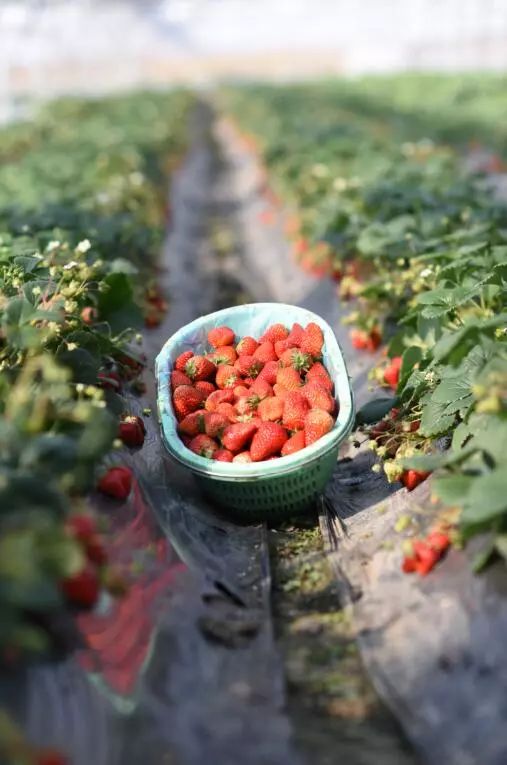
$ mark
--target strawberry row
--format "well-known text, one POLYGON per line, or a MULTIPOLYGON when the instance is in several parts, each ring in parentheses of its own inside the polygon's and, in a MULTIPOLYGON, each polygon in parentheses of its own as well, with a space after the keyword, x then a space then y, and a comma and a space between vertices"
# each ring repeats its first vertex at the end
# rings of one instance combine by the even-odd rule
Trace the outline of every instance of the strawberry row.
POLYGON ((321 328, 312 321, 305 328, 295 322, 290 329, 281 324, 273 324, 257 339, 249 335, 238 339, 229 327, 214 328, 207 334, 211 350, 203 355, 196 355, 190 350, 179 354, 171 371, 172 403, 178 422, 178 432, 185 446, 200 456, 224 462, 243 463, 256 462, 288 456, 313 444, 333 428, 338 409, 332 380, 322 361, 324 338, 321 328))

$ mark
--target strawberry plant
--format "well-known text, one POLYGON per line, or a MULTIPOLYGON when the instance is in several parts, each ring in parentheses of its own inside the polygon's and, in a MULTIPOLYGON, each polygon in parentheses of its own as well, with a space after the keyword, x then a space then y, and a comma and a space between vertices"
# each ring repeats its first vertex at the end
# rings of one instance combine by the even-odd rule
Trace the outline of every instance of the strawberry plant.
POLYGON ((120 465, 103 474, 98 465, 119 437, 128 448, 140 448, 144 440, 144 422, 126 412, 121 392, 133 383, 145 364, 134 339, 144 317, 165 310, 157 291, 149 286, 165 223, 167 176, 183 147, 182 115, 189 99, 177 91, 169 96, 144 94, 93 101, 66 100, 49 106, 31 123, 2 129, 0 146, 0 504, 2 511, 0 523, 0 661, 12 662, 25 653, 38 653, 52 647, 50 634, 45 628, 50 614, 66 607, 93 608, 108 577, 106 541, 86 510, 86 494, 94 487, 115 498, 127 498, 132 484, 131 471, 120 465))
MULTIPOLYGON (((393 398, 378 402, 361 415, 371 423, 364 426, 390 480, 399 480, 410 491, 436 470, 432 488, 446 504, 462 507, 461 526, 464 536, 488 529, 496 532, 493 550, 507 557, 507 312, 507 208, 494 195, 482 171, 473 173, 465 168, 466 155, 480 143, 501 152, 507 148, 505 124, 501 119, 504 78, 492 76, 448 77, 413 75, 282 87, 256 86, 223 92, 225 105, 255 139, 255 150, 267 168, 261 173, 266 199, 282 198, 288 210, 286 232, 293 238, 295 259, 311 271, 336 280, 338 299, 351 301, 351 342, 358 351, 372 352, 386 342, 388 359, 373 374, 377 382, 393 391, 393 398)), ((504 166, 500 160, 483 169, 501 171, 504 166)))

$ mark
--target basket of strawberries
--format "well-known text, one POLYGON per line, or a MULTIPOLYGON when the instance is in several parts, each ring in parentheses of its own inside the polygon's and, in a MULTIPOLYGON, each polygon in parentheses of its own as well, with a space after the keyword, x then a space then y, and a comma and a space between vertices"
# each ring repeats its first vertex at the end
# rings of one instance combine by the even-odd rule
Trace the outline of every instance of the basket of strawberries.
POLYGON ((199 318, 182 328, 166 342, 156 360, 159 417, 164 444, 172 457, 192 472, 207 495, 220 506, 229 509, 239 520, 282 519, 308 508, 322 492, 332 473, 340 445, 352 428, 354 417, 353 397, 343 356, 331 327, 315 314, 303 308, 275 303, 257 303, 225 309, 199 318))

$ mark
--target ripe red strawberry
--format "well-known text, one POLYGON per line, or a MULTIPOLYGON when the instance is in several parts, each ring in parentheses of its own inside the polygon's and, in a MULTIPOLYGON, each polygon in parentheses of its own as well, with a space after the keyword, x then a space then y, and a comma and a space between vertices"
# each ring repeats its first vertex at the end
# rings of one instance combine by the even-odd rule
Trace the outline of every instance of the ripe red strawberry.
POLYGON ((173 370, 171 373, 171 389, 174 391, 178 386, 183 385, 190 385, 193 383, 188 376, 184 372, 177 370, 173 370))
POLYGON ((194 436, 200 433, 204 432, 204 418, 205 410, 200 409, 185 416, 177 426, 178 433, 190 436, 194 436))
POLYGON ((117 392, 121 390, 121 381, 120 377, 118 373, 112 370, 108 370, 106 371, 99 371, 97 375, 98 385, 102 388, 106 390, 111 390, 117 392))
POLYGON ((250 393, 256 396, 259 400, 263 400, 265 398, 273 396, 273 390, 271 386, 265 379, 257 378, 254 382, 250 388, 250 393))
POLYGON ((238 399, 235 405, 236 412, 240 415, 251 414, 256 411, 259 400, 256 396, 246 396, 238 399))
POLYGON ((192 386, 183 385, 178 387, 177 387, 173 394, 173 406, 178 419, 182 419, 188 414, 202 407, 203 400, 203 396, 201 392, 197 390, 192 386))
POLYGON ((258 346, 253 355, 254 358, 259 360, 266 364, 271 361, 277 361, 278 358, 275 352, 273 343, 270 341, 264 341, 258 346))
POLYGON ((443 553, 451 544, 449 535, 447 533, 440 531, 433 531, 428 534, 426 539, 427 543, 434 549, 441 553, 443 553))
POLYGON ((207 358, 213 363, 217 366, 225 364, 233 365, 237 358, 238 357, 235 349, 231 346, 224 346, 212 353, 207 354, 207 358))
POLYGON ((231 328, 224 326, 219 326, 221 327, 214 328, 209 331, 207 337, 208 341, 213 348, 220 348, 224 346, 228 346, 234 344, 235 334, 231 328))
POLYGON ((206 380, 210 378, 215 374, 216 368, 214 364, 207 357, 196 355, 188 360, 185 366, 185 374, 193 381, 206 380))
POLYGON ((92 515, 84 513, 79 513, 69 517, 65 523, 65 527, 68 533, 69 533, 81 542, 85 542, 97 532, 97 525, 96 520, 92 515))
POLYGON ((188 449, 192 440, 193 436, 189 436, 184 434, 180 434, 180 439, 184 445, 185 445, 188 449))
POLYGON ((242 384, 234 387, 233 391, 235 400, 239 400, 239 399, 250 395, 250 388, 246 387, 246 386, 242 384))
POLYGON ((214 460, 222 462, 232 462, 234 456, 232 452, 226 449, 219 449, 214 453, 213 458, 214 460))
POLYGON ((415 541, 413 544, 414 556, 416 560, 416 572, 422 576, 427 575, 434 567, 440 558, 441 557, 440 553, 424 541, 415 541))
POLYGON ((101 537, 99 534, 94 534, 87 539, 85 545, 85 550, 88 561, 97 565, 98 566, 102 566, 106 563, 108 558, 106 550, 101 537))
POLYGON ((328 385, 326 387, 333 385, 331 378, 328 371, 322 362, 316 361, 312 365, 309 369, 306 376, 307 381, 313 380, 313 378, 323 378, 329 381, 328 385))
POLYGON ((311 409, 322 409, 332 414, 335 412, 336 403, 335 400, 328 391, 317 381, 305 383, 301 391, 307 400, 311 409))
POLYGON ((327 433, 331 431, 334 425, 334 421, 330 414, 324 410, 312 409, 306 414, 304 425, 305 441, 306 447, 314 443, 327 433))
POLYGON ((300 373, 307 372, 313 362, 311 356, 295 348, 292 348, 285 351, 280 358, 280 364, 284 367, 291 367, 295 369, 300 373))
POLYGON ((286 396, 284 402, 282 422, 285 427, 290 430, 300 430, 304 428, 304 422, 306 414, 309 409, 309 403, 303 394, 298 391, 289 391, 286 396))
POLYGON ((264 460, 271 456, 279 453, 288 439, 287 431, 279 424, 275 422, 262 422, 252 440, 250 450, 250 454, 252 461, 256 462, 264 460))
POLYGON ((244 336, 236 346, 236 351, 239 357, 244 356, 252 356, 257 348, 259 344, 253 337, 249 336, 244 336))
POLYGON ((207 436, 214 438, 220 438, 226 427, 229 427, 229 421, 226 416, 218 412, 204 412, 204 430, 207 436))
POLYGON ((234 365, 242 377, 251 378, 256 378, 264 365, 262 361, 251 356, 244 355, 239 357, 236 361, 234 365))
POLYGON ((144 423, 141 417, 137 416, 125 416, 119 424, 119 437, 125 445, 133 448, 143 446, 146 432, 146 430, 144 423))
POLYGON ((285 352, 289 349, 293 347, 289 342, 288 338, 275 342, 274 346, 275 352, 278 358, 281 358, 285 352))
POLYGON ((230 365, 226 364, 218 367, 216 375, 216 386, 221 389, 230 388, 234 388, 240 381, 240 375, 237 369, 230 365))
POLYGON ((405 573, 412 573, 416 571, 417 567, 417 562, 415 556, 404 556, 402 563, 402 571, 405 573))
POLYGON ((235 463, 251 463, 252 461, 250 453, 247 451, 238 454, 234 456, 232 462, 235 463))
POLYGON ((322 350, 324 342, 324 336, 321 328, 316 323, 312 322, 306 326, 300 345, 301 351, 315 358, 320 358, 322 354, 322 350))
POLYGON ((291 367, 287 367, 285 368, 279 368, 277 374, 276 383, 287 390, 296 390, 301 387, 302 383, 301 377, 297 371, 291 367))
POLYGON ((95 605, 98 599, 100 589, 100 585, 96 567, 91 563, 88 562, 79 572, 63 579, 60 584, 62 591, 69 602, 81 608, 91 609, 95 605))
POLYGON ((118 466, 109 469, 100 479, 97 486, 98 490, 111 497, 122 500, 126 499, 130 493, 132 486, 132 472, 130 468, 118 466))
POLYGON ((208 381, 196 381, 195 386, 196 390, 200 391, 206 398, 217 389, 214 384, 208 381))
POLYGON ((277 397, 268 397, 259 403, 257 410, 258 415, 262 421, 274 421, 281 420, 283 415, 283 410, 284 404, 283 400, 277 397))
POLYGON ((267 362, 258 376, 257 380, 264 380, 272 386, 276 383, 276 376, 279 368, 279 364, 278 360, 273 360, 267 362))
POLYGON ((276 323, 278 324, 271 325, 263 334, 260 339, 261 344, 267 341, 271 342, 274 346, 274 343, 281 340, 284 340, 288 337, 289 333, 288 329, 280 323, 276 323))
POLYGON ((377 328, 373 328, 370 332, 366 332, 365 330, 353 329, 350 332, 351 341, 354 348, 374 352, 379 346, 382 340, 382 336, 377 328))
POLYGON ((388 384, 394 391, 398 385, 402 362, 402 356, 397 356, 393 357, 388 367, 385 369, 383 377, 385 383, 388 384))
POLYGON ((302 326, 298 323, 294 323, 288 336, 287 340, 291 345, 291 347, 300 347, 304 334, 304 330, 302 326))
POLYGON ((407 489, 408 491, 412 491, 431 474, 428 472, 424 472, 410 469, 404 471, 401 476, 400 480, 407 489))
POLYGON ((283 386, 279 384, 275 383, 273 387, 273 391, 275 396, 283 401, 284 401, 289 391, 283 386))
POLYGON ((216 412, 225 416, 229 421, 229 422, 233 423, 237 422, 238 417, 238 413, 236 411, 235 407, 230 403, 225 402, 219 404, 216 410, 216 412))
POLYGON ((207 411, 216 411, 218 406, 223 403, 227 403, 231 404, 234 400, 234 393, 232 389, 228 388, 223 390, 217 390, 210 394, 207 398, 204 405, 207 411))
POLYGON ((184 352, 177 357, 175 361, 174 367, 176 370, 184 372, 186 364, 194 355, 193 351, 189 350, 184 352))
POLYGON ((224 447, 234 453, 240 452, 252 438, 252 437, 257 430, 257 425, 250 423, 236 423, 228 426, 225 430, 222 437, 222 443, 224 447))
POLYGON ((292 435, 286 442, 282 448, 281 453, 282 456, 287 456, 301 450, 301 449, 305 448, 305 435, 303 430, 300 430, 292 435))
POLYGON ((211 459, 216 450, 219 448, 216 442, 208 436, 204 434, 199 434, 193 438, 189 445, 190 450, 200 456, 211 459))

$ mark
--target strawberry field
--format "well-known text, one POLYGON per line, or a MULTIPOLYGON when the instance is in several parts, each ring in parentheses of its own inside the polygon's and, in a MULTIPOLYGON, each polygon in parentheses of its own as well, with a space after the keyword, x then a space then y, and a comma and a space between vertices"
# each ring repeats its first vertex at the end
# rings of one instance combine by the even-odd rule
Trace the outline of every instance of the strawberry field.
MULTIPOLYGON (((0 130, 0 510, 0 761, 14 765, 144 763, 282 765, 296 762, 411 765, 416 761, 497 765, 505 761, 505 559, 507 555, 507 311, 507 210, 503 190, 507 142, 503 77, 414 75, 277 86, 226 87, 202 100, 189 92, 140 93, 97 100, 68 99, 49 104, 31 121, 0 130), (347 365, 357 410, 353 431, 341 444, 324 493, 302 514, 270 515, 261 478, 312 460, 343 423, 345 404, 326 332, 335 334, 347 365), (258 492, 241 496, 234 512, 201 490, 187 468, 223 477, 256 471, 258 492), (250 326, 234 324, 235 311, 255 302, 289 304, 322 323, 256 313, 250 326), (165 342, 196 320, 205 324, 167 354, 155 360, 165 342), (229 310, 231 322, 203 319, 221 308, 229 310), (168 421, 178 446, 172 449, 168 421)), ((304 490, 295 471, 293 495, 304 490)))

